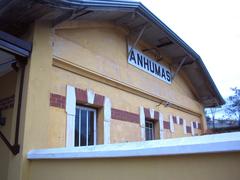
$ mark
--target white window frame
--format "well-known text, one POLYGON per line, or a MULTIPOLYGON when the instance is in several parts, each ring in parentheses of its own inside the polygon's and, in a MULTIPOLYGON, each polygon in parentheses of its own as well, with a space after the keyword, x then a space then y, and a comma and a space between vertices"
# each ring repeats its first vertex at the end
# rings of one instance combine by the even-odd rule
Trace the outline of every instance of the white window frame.
MULTIPOLYGON (((74 147, 75 143, 74 139, 75 133, 75 119, 76 107, 77 103, 76 98, 75 87, 71 86, 72 85, 67 85, 66 90, 66 110, 67 116, 66 135, 66 147, 74 147)), ((103 133, 104 133, 103 138, 104 144, 110 144, 110 136, 111 116, 111 102, 109 98, 105 96, 104 95, 104 100, 103 111, 104 109, 103 118, 104 122, 103 123, 104 128, 103 133)), ((94 100, 93 95, 95 96, 93 91, 88 90, 88 103, 91 104, 94 100)))
MULTIPOLYGON (((83 106, 76 106, 76 109, 80 111, 83 110, 94 112, 94 144, 92 145, 96 145, 97 143, 97 123, 96 116, 97 118, 97 113, 96 109, 91 108, 83 106)), ((76 147, 80 147, 81 141, 81 115, 79 112, 79 146, 76 147)), ((88 144, 88 122, 87 120, 86 126, 86 146, 90 146, 88 144)), ((87 114, 87 118, 88 120, 88 112, 87 114)), ((75 134, 74 136, 74 142, 75 140, 75 134)), ((75 131, 75 126, 74 129, 75 131)))
MULTIPOLYGON (((155 139, 154 132, 154 122, 152 122, 148 120, 146 120, 145 124, 145 132, 146 130, 149 129, 151 130, 152 129, 152 135, 152 139, 149 140, 154 140, 155 139), (152 128, 148 128, 150 127, 147 127, 147 123, 152 125, 152 128)), ((147 140, 147 137, 144 138, 147 140)), ((146 131, 145 133, 145 137, 146 135, 146 131)))

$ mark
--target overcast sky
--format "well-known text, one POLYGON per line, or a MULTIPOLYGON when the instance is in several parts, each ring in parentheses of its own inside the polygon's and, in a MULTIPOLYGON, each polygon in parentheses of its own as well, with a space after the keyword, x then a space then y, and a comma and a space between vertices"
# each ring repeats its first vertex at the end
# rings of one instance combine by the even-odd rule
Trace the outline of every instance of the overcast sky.
POLYGON ((231 87, 240 87, 240 55, 239 57, 240 49, 240 0, 203 0, 199 1, 187 0, 141 0, 145 6, 146 6, 177 34, 200 55, 220 92, 224 98, 232 94, 231 87))

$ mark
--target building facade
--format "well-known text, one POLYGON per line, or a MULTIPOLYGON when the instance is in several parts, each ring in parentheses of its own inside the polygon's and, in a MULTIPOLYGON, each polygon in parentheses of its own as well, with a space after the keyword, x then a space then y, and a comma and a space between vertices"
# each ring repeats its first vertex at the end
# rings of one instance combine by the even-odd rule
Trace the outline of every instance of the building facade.
MULTIPOLYGON (((223 100, 206 69, 200 57, 175 34, 140 3, 131 1, 115 1, 111 2, 79 1, 79 4, 64 3, 60 1, 55 4, 47 1, 41 4, 32 4, 32 9, 24 8, 29 11, 35 11, 38 16, 23 14, 28 28, 24 29, 22 24, 16 32, 12 32, 11 23, 5 26, 4 31, 18 35, 18 38, 24 39, 23 43, 31 42, 32 48, 27 49, 32 53, 22 57, 19 53, 4 49, 1 53, 1 61, 5 60, 7 65, 1 66, 0 79, 1 85, 0 94, 1 124, 0 128, 1 136, 6 141, 0 141, 1 160, 0 165, 1 172, 0 179, 27 179, 30 166, 26 156, 27 152, 32 149, 73 147, 164 139, 202 135, 207 128, 204 112, 204 107, 211 107, 223 104, 223 100), (6 53, 14 62, 6 61, 6 53), (66 10, 64 6, 72 8, 66 10), (39 6, 44 9, 37 9, 39 6)), ((11 9, 16 9, 19 4, 8 5, 10 10, 3 13, 3 18, 8 15, 11 9)), ((22 44, 14 44, 26 50, 22 44)), ((10 43, 9 37, 5 42, 10 43)), ((13 43, 21 40, 13 40, 13 43)))

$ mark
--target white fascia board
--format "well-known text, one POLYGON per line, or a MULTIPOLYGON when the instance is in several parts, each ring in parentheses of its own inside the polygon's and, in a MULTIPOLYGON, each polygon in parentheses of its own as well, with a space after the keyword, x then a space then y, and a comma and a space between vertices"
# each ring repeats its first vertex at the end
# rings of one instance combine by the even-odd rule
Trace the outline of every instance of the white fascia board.
POLYGON ((124 143, 117 144, 99 145, 94 146, 61 148, 51 149, 47 149, 31 150, 27 155, 28 160, 41 159, 73 159, 96 158, 106 158, 129 157, 154 156, 163 156, 172 155, 191 154, 211 153, 230 152, 240 152, 240 132, 235 132, 233 133, 226 133, 214 135, 208 135, 192 137, 177 138, 171 139, 158 140, 138 142, 124 143))

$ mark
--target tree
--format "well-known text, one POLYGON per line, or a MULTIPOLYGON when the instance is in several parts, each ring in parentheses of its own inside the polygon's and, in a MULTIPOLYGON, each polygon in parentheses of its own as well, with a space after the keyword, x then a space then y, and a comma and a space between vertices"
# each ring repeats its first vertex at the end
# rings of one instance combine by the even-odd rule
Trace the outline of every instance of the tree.
POLYGON ((238 120, 238 124, 240 125, 240 89, 239 89, 235 87, 236 88, 231 88, 234 93, 233 95, 228 97, 227 100, 227 102, 225 106, 224 105, 225 112, 229 117, 234 119, 238 120))
POLYGON ((205 109, 205 113, 206 119, 209 125, 211 124, 209 123, 212 123, 212 127, 214 130, 215 126, 215 117, 218 111, 219 111, 219 107, 211 107, 213 108, 209 108, 205 109))

